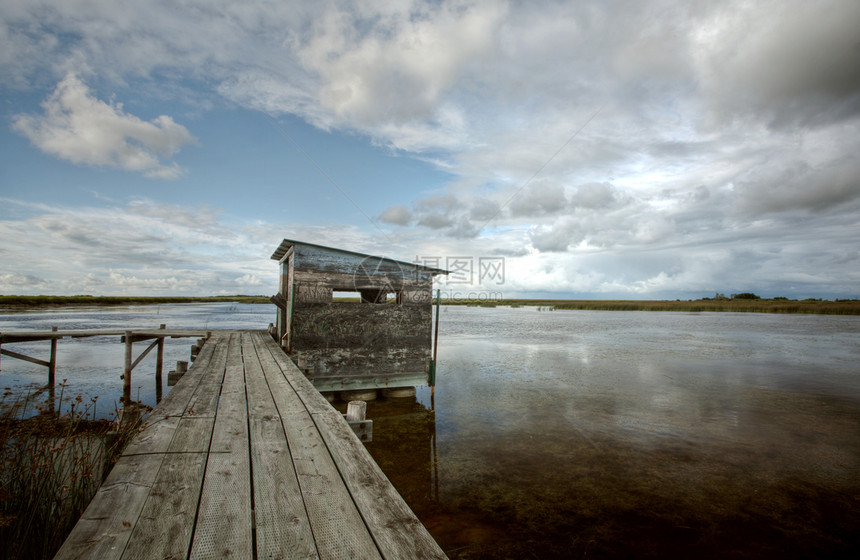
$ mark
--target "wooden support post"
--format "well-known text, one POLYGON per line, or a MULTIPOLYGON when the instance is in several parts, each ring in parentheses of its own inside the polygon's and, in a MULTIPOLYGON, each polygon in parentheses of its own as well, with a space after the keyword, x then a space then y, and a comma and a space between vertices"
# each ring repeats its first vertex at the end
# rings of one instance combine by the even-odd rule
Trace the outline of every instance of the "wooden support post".
POLYGON ((125 431, 130 425, 134 425, 140 422, 142 415, 141 409, 135 406, 124 406, 119 412, 118 422, 119 432, 125 431))
MULTIPOLYGON (((51 338, 51 348, 49 364, 48 369, 48 383, 50 388, 53 389, 55 385, 56 360, 57 348, 57 338, 51 338)), ((58 327, 53 325, 52 332, 58 332, 58 327)))
POLYGON ((365 401, 350 401, 347 408, 346 419, 349 421, 365 421, 367 404, 365 401))
POLYGON ((192 345, 190 353, 190 359, 192 362, 195 361, 200 351, 206 342, 206 338, 201 338, 197 340, 196 344, 192 345))
MULTIPOLYGON (((55 380, 57 356, 57 343, 58 339, 55 337, 51 337, 50 356, 48 366, 48 406, 52 412, 56 409, 56 413, 59 417, 60 412, 59 408, 56 408, 55 391, 55 380)), ((58 327, 53 325, 52 332, 58 332, 58 327)))
MULTIPOLYGON (((157 357, 155 377, 156 387, 156 403, 160 402, 162 398, 163 388, 162 383, 164 347, 164 336, 158 338, 157 349, 157 357)), ((166 324, 161 324, 158 329, 166 329, 166 324)))
POLYGON ((436 369, 436 364, 438 345, 439 318, 440 308, 441 290, 437 288, 436 301, 436 310, 434 334, 433 355, 429 370, 428 379, 428 383, 431 388, 431 398, 435 393, 436 369))
POLYGON ((372 441, 372 436, 373 420, 366 420, 366 414, 367 402, 363 401, 350 401, 348 404, 347 412, 344 416, 348 424, 359 439, 363 442, 368 442, 372 441))
POLYGON ((181 378, 187 371, 188 361, 177 361, 176 370, 168 372, 168 386, 174 386, 181 378))
POLYGON ((123 380, 123 395, 122 399, 123 407, 131 406, 131 382, 132 360, 133 343, 132 336, 132 331, 125 331, 125 354, 123 380))

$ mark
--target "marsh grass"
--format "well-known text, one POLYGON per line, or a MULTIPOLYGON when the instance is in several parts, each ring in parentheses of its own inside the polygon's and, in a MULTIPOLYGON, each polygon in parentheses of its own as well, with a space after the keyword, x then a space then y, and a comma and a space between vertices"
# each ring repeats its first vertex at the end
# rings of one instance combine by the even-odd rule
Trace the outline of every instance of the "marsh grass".
POLYGON ((642 311, 711 312, 730 312, 823 314, 834 315, 860 315, 860 300, 822 300, 818 299, 796 300, 789 300, 785 298, 759 299, 734 298, 690 300, 540 300, 514 299, 502 299, 486 301, 452 300, 442 298, 442 305, 467 305, 485 307, 509 306, 514 307, 530 306, 542 309, 567 310, 642 311))
MULTIPOLYGON (((68 400, 68 412, 58 417, 52 406, 33 402, 32 395, 18 396, 7 390, 0 401, 0 514, 0 557, 7 559, 49 558, 54 555, 85 509, 122 450, 138 428, 138 424, 127 424, 118 433, 116 422, 95 419, 97 396, 85 403, 80 395, 68 400), (35 407, 39 413, 32 416, 35 407)), ((65 387, 62 383, 60 401, 65 387)))

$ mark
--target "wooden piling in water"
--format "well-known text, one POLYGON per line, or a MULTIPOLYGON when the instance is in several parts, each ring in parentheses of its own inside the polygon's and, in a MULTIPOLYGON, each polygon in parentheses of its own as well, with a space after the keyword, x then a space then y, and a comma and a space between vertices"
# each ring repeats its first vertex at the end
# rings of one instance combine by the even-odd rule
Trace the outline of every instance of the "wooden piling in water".
MULTIPOLYGON (((157 343, 157 357, 155 377, 156 387, 156 403, 161 402, 163 391, 162 381, 163 367, 164 345, 164 337, 159 337, 157 343)), ((159 327, 160 330, 165 330, 167 325, 162 323, 159 327)))
POLYGON ((348 405, 346 416, 347 421, 365 421, 367 404, 365 401, 350 401, 348 405))
POLYGON ((188 365, 188 361, 177 361, 176 369, 168 373, 168 386, 175 386, 182 377, 187 371, 188 365))
MULTIPOLYGON (((57 346, 57 338, 51 338, 51 344, 50 359, 48 369, 48 384, 51 389, 53 389, 55 385, 55 381, 57 346)), ((58 332, 58 327, 53 325, 52 332, 58 332)))
POLYGON ((367 401, 356 400, 349 402, 346 414, 344 416, 351 429, 362 442, 368 442, 372 441, 372 428, 373 424, 372 420, 367 420, 366 415, 367 401))
POLYGON ((131 379, 133 346, 132 331, 125 331, 124 341, 125 345, 123 383, 123 394, 122 401, 123 407, 129 406, 131 402, 131 379))

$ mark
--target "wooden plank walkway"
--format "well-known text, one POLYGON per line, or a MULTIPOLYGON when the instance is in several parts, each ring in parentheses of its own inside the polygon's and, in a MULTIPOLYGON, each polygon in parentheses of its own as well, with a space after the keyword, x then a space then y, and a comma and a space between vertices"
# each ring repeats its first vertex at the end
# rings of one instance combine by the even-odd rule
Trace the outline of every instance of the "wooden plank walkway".
POLYGON ((310 558, 333 559, 440 559, 446 556, 386 478, 340 414, 320 394, 265 332, 214 331, 192 367, 147 419, 145 427, 130 444, 55 557, 106 559, 310 558))

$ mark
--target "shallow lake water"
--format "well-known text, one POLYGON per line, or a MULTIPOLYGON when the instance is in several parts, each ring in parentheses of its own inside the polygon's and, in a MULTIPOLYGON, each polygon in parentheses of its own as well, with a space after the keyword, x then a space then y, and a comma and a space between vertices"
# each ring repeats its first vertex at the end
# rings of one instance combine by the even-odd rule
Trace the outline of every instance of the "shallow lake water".
POLYGON ((419 391, 417 402, 379 401, 368 408, 374 423, 374 442, 367 447, 451 558, 813 558, 854 557, 860 546, 860 317, 743 314, 559 311, 442 307, 438 375, 432 412, 427 389, 419 391))
MULTIPOLYGON (((374 421, 374 441, 366 447, 451 558, 854 558, 860 546, 860 317, 789 315, 578 311, 442 307, 436 394, 419 387, 417 398, 381 400, 369 404, 368 414, 374 421)), ((209 305, 68 309, 0 315, 0 329, 153 328, 164 322, 171 328, 264 328, 273 318, 272 305, 209 305)), ((120 399, 123 346, 117 338, 60 340, 57 380, 67 377, 73 394, 100 395, 99 404, 120 399)), ((1 387, 44 383, 46 369, 3 357, 1 387)), ((154 405, 153 363, 143 362, 133 373, 133 394, 141 382, 140 399, 154 405)), ((188 355, 193 339, 168 340, 164 370, 188 355)), ((9 348, 39 357, 47 353, 48 343, 10 344, 9 348)))
MULTIPOLYGON (((157 328, 163 323, 169 329, 265 329, 274 319, 273 306, 225 303, 125 306, 61 307, 19 311, 0 309, 0 331, 50 331, 54 325, 60 330, 141 329, 157 328)), ((109 418, 120 408, 125 347, 119 336, 59 339, 57 347, 56 395, 63 391, 63 412, 80 394, 83 406, 88 406, 100 418, 109 418), (64 379, 66 387, 59 387, 64 379), (93 407, 93 396, 98 400, 93 407)), ((0 389, 10 388, 15 393, 5 400, 36 392, 47 383, 47 367, 3 356, 0 360, 0 389)), ((156 406, 155 382, 156 353, 153 349, 132 371, 132 398, 148 406, 156 406)), ((163 394, 167 395, 167 372, 175 368, 177 360, 190 361, 190 348, 197 340, 192 338, 165 338, 163 369, 163 394)), ((50 354, 50 341, 37 341, 24 343, 6 343, 3 348, 47 361, 50 354)), ((153 341, 134 343, 134 358, 140 355, 153 341)), ((46 391, 39 394, 38 404, 45 401, 46 391)))

